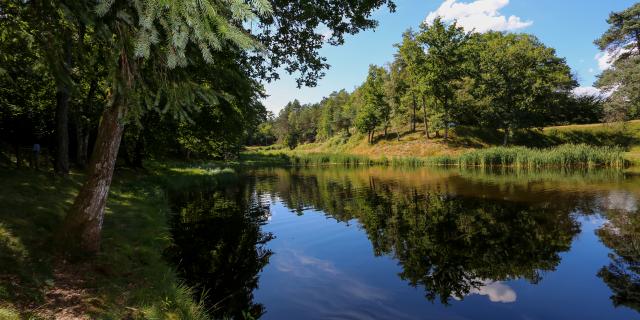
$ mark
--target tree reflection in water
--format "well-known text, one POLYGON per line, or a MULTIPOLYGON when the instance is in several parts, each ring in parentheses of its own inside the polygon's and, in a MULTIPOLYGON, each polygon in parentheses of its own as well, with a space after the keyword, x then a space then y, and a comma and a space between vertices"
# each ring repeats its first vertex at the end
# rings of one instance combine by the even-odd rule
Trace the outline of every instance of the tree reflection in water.
POLYGON ((496 281, 524 279, 536 284, 541 278, 541 272, 553 270, 560 262, 559 253, 570 249, 572 239, 579 231, 578 225, 571 215, 548 206, 538 206, 501 200, 474 198, 434 193, 422 193, 415 189, 405 192, 395 192, 386 185, 367 190, 363 200, 351 208, 367 233, 377 255, 389 254, 395 258, 403 269, 399 276, 413 286, 425 288, 426 297, 430 300, 438 299, 443 303, 448 303, 451 298, 461 299, 487 284, 487 280, 496 281))
POLYGON ((265 313, 264 306, 253 302, 253 291, 258 285, 258 274, 268 262, 271 252, 265 248, 265 244, 273 238, 271 234, 261 232, 260 227, 269 218, 269 207, 253 189, 251 185, 239 183, 232 183, 221 190, 201 189, 179 192, 171 195, 171 201, 174 213, 171 220, 171 233, 174 244, 166 250, 166 257, 175 264, 181 277, 200 293, 204 293, 204 301, 213 318, 245 318, 249 315, 256 318, 265 313))
POLYGON ((444 190, 457 186, 435 183, 415 186, 396 179, 387 180, 370 177, 366 180, 347 175, 332 176, 328 173, 308 174, 292 170, 276 171, 277 179, 259 179, 258 187, 279 197, 288 207, 301 214, 301 208, 313 207, 340 221, 358 220, 372 244, 375 255, 391 255, 402 267, 400 277, 416 287, 424 288, 426 297, 432 301, 437 299, 446 304, 453 298, 462 299, 468 294, 482 292, 481 288, 495 281, 525 279, 532 283, 540 281, 543 272, 553 270, 560 262, 559 253, 570 250, 572 240, 579 231, 579 226, 571 212, 577 202, 539 200, 534 203, 519 201, 504 200, 500 197, 488 197, 484 194, 455 195, 444 190))
MULTIPOLYGON (((573 239, 580 231, 575 212, 600 212, 597 196, 585 191, 563 193, 546 185, 514 180, 483 183, 466 177, 441 175, 437 173, 411 179, 411 175, 376 177, 368 172, 327 169, 308 171, 293 169, 276 169, 249 172, 236 182, 228 183, 222 188, 202 188, 173 194, 171 199, 175 214, 172 220, 173 245, 166 253, 189 285, 207 292, 206 302, 215 317, 244 317, 246 312, 257 318, 266 311, 262 305, 254 303, 252 291, 258 286, 258 275, 268 262, 271 254, 265 245, 273 236, 260 230, 270 214, 266 198, 275 199, 300 216, 309 208, 319 210, 338 221, 349 222, 355 218, 373 246, 373 255, 393 257, 401 268, 399 276, 412 286, 422 288, 427 299, 448 304, 453 299, 460 300, 471 294, 486 294, 492 302, 514 302, 517 296, 503 281, 521 279, 535 284, 541 280, 545 272, 554 271, 561 261, 560 253, 570 250, 573 239)), ((598 274, 614 291, 614 304, 640 309, 640 217, 634 215, 612 214, 607 225, 599 230, 598 234, 606 245, 613 249, 612 262, 598 274)), ((590 185, 570 183, 570 189, 590 185)))
POLYGON ((625 306, 640 311, 640 211, 610 210, 606 215, 609 221, 596 231, 602 242, 613 251, 609 255, 610 261, 609 265, 602 267, 598 274, 613 292, 611 299, 615 306, 625 306))

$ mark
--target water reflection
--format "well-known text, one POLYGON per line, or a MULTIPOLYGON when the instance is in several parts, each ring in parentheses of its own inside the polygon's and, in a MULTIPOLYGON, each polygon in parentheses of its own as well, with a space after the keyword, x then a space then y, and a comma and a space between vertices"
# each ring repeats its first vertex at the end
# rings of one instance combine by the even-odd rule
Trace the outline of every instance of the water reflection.
POLYGON ((603 243, 613 251, 609 254, 610 264, 601 268, 598 275, 609 287, 613 292, 611 299, 615 306, 626 306, 634 309, 640 311, 640 212, 629 211, 625 210, 612 210, 607 213, 608 222, 596 232, 603 243))
POLYGON ((264 245, 274 237, 270 234, 261 232, 260 227, 269 217, 269 207, 258 194, 254 193, 250 185, 240 184, 231 184, 220 190, 201 189, 172 193, 171 200, 174 213, 171 222, 171 234, 174 244, 166 250, 166 257, 175 264, 180 274, 190 286, 205 297, 204 302, 215 318, 233 318, 260 317, 264 312, 264 305, 253 303, 253 291, 258 285, 258 274, 267 263, 272 253, 264 245))
MULTIPOLYGON (((417 289, 434 305, 455 305, 450 309, 439 310, 439 315, 451 315, 465 301, 477 296, 490 303, 517 306, 510 310, 519 316, 526 316, 524 305, 532 302, 530 290, 559 268, 580 233, 585 216, 604 217, 605 224, 597 227, 596 235, 611 250, 610 262, 590 278, 569 280, 583 283, 587 290, 597 290, 605 283, 611 290, 613 304, 640 310, 640 222, 637 197, 640 187, 637 179, 617 172, 543 172, 539 173, 429 170, 415 170, 322 168, 310 169, 250 169, 241 178, 222 187, 179 192, 172 195, 174 210, 172 229, 174 244, 167 252, 189 284, 208 293, 207 302, 216 317, 259 317, 271 309, 276 317, 296 315, 293 305, 300 305, 298 317, 313 312, 312 318, 335 317, 415 317, 409 309, 425 308, 423 304, 401 305, 390 282, 399 280, 417 289), (321 234, 319 226, 335 221, 356 226, 343 232, 366 235, 369 247, 359 247, 346 257, 339 250, 349 243, 332 233, 321 234), (392 259, 398 265, 397 272, 375 273, 385 281, 375 281, 356 267, 339 267, 346 259, 371 261, 370 256, 392 259), (266 295, 276 296, 282 290, 287 297, 265 306, 254 302, 253 292, 258 286, 258 276, 275 252, 267 277, 266 295), (274 203, 294 213, 292 220, 265 229, 296 240, 285 244, 272 244, 273 235, 262 230, 274 223, 269 220, 274 203), (323 214, 330 220, 307 220, 305 216, 323 214), (521 289, 527 287, 530 302, 522 299, 521 289), (304 247, 305 240, 319 245, 304 247)), ((586 315, 595 318, 611 311, 600 304, 593 304, 586 315)), ((565 311, 551 309, 542 318, 550 318, 565 311)), ((509 313, 487 313, 493 318, 510 318, 509 313)), ((548 290, 535 297, 543 302, 548 290)))

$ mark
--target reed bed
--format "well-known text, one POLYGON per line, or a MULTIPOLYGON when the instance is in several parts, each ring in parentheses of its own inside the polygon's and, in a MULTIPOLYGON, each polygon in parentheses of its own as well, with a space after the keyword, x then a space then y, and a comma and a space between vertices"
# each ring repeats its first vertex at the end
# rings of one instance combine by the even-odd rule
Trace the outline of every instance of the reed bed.
POLYGON ((427 159, 430 164, 443 165, 450 165, 464 167, 490 167, 499 166, 531 169, 535 168, 552 167, 564 168, 571 167, 586 167, 590 168, 597 167, 622 168, 628 164, 624 157, 624 149, 617 147, 599 147, 582 144, 566 144, 555 147, 542 149, 519 147, 495 147, 470 151, 456 156, 440 156, 427 159))
POLYGON ((525 169, 544 168, 593 168, 597 167, 624 168, 630 164, 624 158, 624 149, 617 147, 600 147, 583 144, 566 144, 544 149, 521 147, 494 147, 469 151, 458 155, 446 155, 422 158, 418 157, 370 158, 365 156, 325 153, 310 153, 306 154, 294 153, 286 153, 252 154, 247 157, 256 163, 267 164, 282 164, 300 166, 308 166, 336 164, 350 166, 371 166, 376 165, 402 167, 441 166, 476 167, 509 167, 525 169))

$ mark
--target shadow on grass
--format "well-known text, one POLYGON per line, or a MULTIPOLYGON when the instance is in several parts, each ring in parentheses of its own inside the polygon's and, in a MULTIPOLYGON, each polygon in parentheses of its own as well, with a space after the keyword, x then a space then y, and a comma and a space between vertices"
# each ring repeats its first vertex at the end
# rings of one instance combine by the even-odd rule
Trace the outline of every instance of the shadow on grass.
POLYGON ((95 258, 77 265, 70 266, 53 254, 55 245, 53 239, 83 179, 81 174, 71 174, 68 179, 56 178, 47 173, 24 170, 0 169, 0 275, 0 314, 15 309, 25 318, 44 314, 51 315, 42 310, 68 305, 52 305, 51 291, 72 286, 81 287, 72 289, 86 294, 77 304, 87 304, 79 309, 93 318, 122 319, 130 318, 187 319, 206 319, 205 308, 195 301, 193 292, 183 284, 162 256, 163 250, 171 244, 167 227, 168 207, 166 192, 167 188, 180 188, 194 184, 223 183, 224 179, 233 179, 233 171, 208 168, 171 169, 157 166, 146 173, 118 170, 115 175, 109 198, 103 227, 102 250, 95 258))
POLYGON ((43 289, 48 285, 52 276, 53 244, 53 235, 71 202, 80 183, 80 176, 72 175, 66 179, 55 178, 48 173, 28 170, 16 170, 0 169, 0 228, 0 264, 3 268, 0 272, 0 300, 5 301, 10 300, 22 305, 30 303, 40 303, 44 301, 43 289))

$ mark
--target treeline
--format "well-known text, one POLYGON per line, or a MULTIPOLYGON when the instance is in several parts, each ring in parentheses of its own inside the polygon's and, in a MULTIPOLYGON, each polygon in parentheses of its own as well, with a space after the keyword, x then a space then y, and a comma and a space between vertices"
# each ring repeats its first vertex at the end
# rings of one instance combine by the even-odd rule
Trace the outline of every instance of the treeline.
POLYGON ((287 104, 277 116, 260 125, 258 143, 268 144, 276 141, 291 148, 303 143, 321 141, 337 136, 347 137, 356 132, 367 135, 370 143, 377 135, 389 138, 390 130, 398 140, 404 132, 422 129, 426 139, 443 137, 448 139, 450 127, 464 125, 499 131, 503 136, 503 143, 507 144, 513 131, 556 125, 594 123, 604 121, 621 121, 638 118, 637 84, 640 79, 640 45, 634 37, 640 30, 637 26, 640 3, 620 13, 612 13, 609 21, 611 28, 595 43, 603 50, 620 53, 615 56, 614 67, 601 74, 596 84, 604 92, 613 94, 576 95, 572 92, 578 84, 564 58, 558 57, 554 49, 545 45, 533 35, 495 32, 480 33, 466 32, 455 23, 447 25, 439 19, 430 24, 422 24, 418 31, 409 30, 404 33, 393 60, 385 66, 370 65, 366 80, 351 93, 344 90, 333 93, 318 103, 301 105, 297 99, 287 104))

